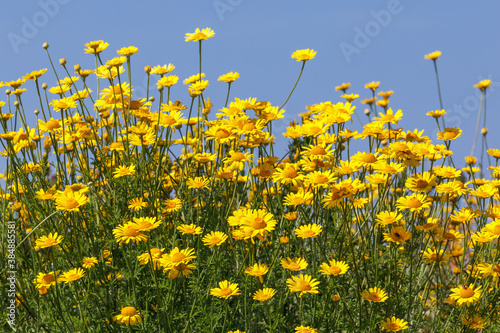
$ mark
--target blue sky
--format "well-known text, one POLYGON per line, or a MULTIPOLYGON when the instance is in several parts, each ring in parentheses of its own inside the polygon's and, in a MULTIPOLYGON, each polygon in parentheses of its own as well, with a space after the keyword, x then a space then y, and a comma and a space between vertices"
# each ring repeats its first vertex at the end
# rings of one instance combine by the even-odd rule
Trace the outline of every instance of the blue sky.
MULTIPOLYGON (((500 39, 490 37, 500 30, 500 22, 497 17, 500 7, 500 2, 416 1, 405 0, 375 1, 265 1, 233 0, 185 1, 106 1, 43 0, 39 1, 9 1, 2 4, 3 18, 0 22, 0 82, 14 80, 33 70, 51 68, 41 44, 48 41, 53 61, 65 57, 70 67, 78 63, 84 68, 94 69, 94 57, 83 52, 85 42, 102 39, 111 45, 102 55, 104 60, 112 58, 121 47, 133 45, 139 48, 139 53, 132 57, 132 81, 137 97, 143 97, 145 89, 143 66, 173 63, 177 68, 173 73, 183 79, 198 72, 198 43, 184 42, 185 33, 210 26, 215 32, 215 37, 203 43, 203 69, 210 83, 205 93, 214 103, 214 111, 222 107, 225 99, 226 85, 217 81, 217 76, 235 70, 242 76, 232 87, 231 98, 255 97, 281 106, 299 74, 300 64, 289 57, 297 49, 311 48, 318 52, 316 58, 306 64, 305 72, 294 94, 286 106, 286 118, 272 127, 282 148, 287 143, 279 133, 308 105, 326 101, 343 101, 333 87, 344 82, 352 82, 349 92, 360 94, 361 99, 371 96, 364 84, 373 81, 381 81, 380 90, 395 90, 389 105, 395 110, 402 109, 404 117, 400 124, 405 130, 424 129, 426 135, 435 138, 436 124, 425 112, 440 108, 432 61, 424 59, 424 55, 435 50, 443 51, 438 63, 444 107, 449 114, 446 118, 448 125, 460 127, 465 132, 452 146, 461 167, 463 156, 470 155, 479 105, 479 90, 472 86, 483 78, 492 80, 488 102, 489 148, 500 148, 500 65, 500 39)), ((25 107, 28 113, 37 108, 34 87, 31 83, 25 86, 34 101, 26 100, 25 107)), ((172 90, 173 98, 188 102, 186 86, 179 84, 172 90)), ((56 82, 54 76, 48 73, 41 79, 52 87, 56 82)), ((362 113, 365 107, 357 100, 357 112, 362 113)), ((360 124, 353 123, 350 128, 360 130, 360 124)), ((2 93, 0 100, 7 100, 2 93)))

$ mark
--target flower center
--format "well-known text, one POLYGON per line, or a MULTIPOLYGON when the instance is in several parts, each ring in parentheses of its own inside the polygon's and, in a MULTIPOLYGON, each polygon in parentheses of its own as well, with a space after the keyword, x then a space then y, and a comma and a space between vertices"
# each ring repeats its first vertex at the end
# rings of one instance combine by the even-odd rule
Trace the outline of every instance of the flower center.
POLYGON ((138 235, 139 233, 136 228, 137 227, 131 226, 125 226, 123 230, 123 235, 129 237, 133 237, 138 235))
POLYGON ((289 264, 289 269, 293 271, 301 270, 300 269, 300 265, 294 262, 289 264))
POLYGON ((228 130, 224 129, 218 129, 215 134, 215 137, 220 138, 227 138, 229 135, 230 134, 228 130))
POLYGON ((292 167, 288 167, 284 169, 282 174, 284 178, 293 178, 297 177, 298 174, 296 170, 292 167))
POLYGON ((54 282, 55 280, 54 275, 50 274, 46 274, 46 276, 45 274, 41 280, 42 284, 50 284, 54 282))
POLYGON ((219 237, 215 236, 211 238, 211 243, 214 244, 218 244, 221 240, 219 237))
POLYGON ((246 123, 243 127, 242 129, 245 131, 251 131, 257 128, 255 126, 253 123, 246 123))
POLYGON ((256 217, 253 222, 252 225, 253 228, 256 229, 262 229, 266 227, 267 225, 265 221, 265 220, 260 217, 256 217))
POLYGON ((418 188, 426 188, 428 186, 428 182, 422 179, 420 179, 416 181, 416 183, 415 187, 418 188))
POLYGON ((68 198, 65 205, 67 209, 73 209, 78 207, 79 206, 79 202, 76 199, 72 198, 68 198))
POLYGON ((311 285, 306 281, 300 281, 298 284, 298 288, 303 291, 311 290, 311 285))
POLYGON ((322 146, 316 146, 312 148, 310 152, 314 155, 326 155, 327 152, 326 151, 322 146))
POLYGON ((178 252, 172 255, 172 262, 178 263, 185 259, 186 257, 183 253, 179 252, 178 252))
POLYGON ((381 299, 381 297, 377 294, 370 294, 370 299, 375 302, 379 302, 381 299))
POLYGON ((419 199, 415 198, 410 198, 408 201, 408 207, 413 208, 418 208, 422 206, 422 204, 419 199))
POLYGON ((334 275, 337 275, 341 273, 341 269, 340 268, 336 266, 332 266, 329 271, 334 275))
POLYGON ((228 296, 232 294, 232 290, 231 289, 226 287, 227 288, 223 288, 220 290, 220 294, 223 296, 228 296))
POLYGON ((469 298, 473 296, 474 296, 474 291, 473 289, 466 286, 465 286, 460 290, 460 294, 459 292, 461 298, 469 298))
POLYGON ((128 316, 129 317, 133 316, 137 314, 136 309, 133 307, 125 307, 121 310, 121 314, 124 316, 128 316))

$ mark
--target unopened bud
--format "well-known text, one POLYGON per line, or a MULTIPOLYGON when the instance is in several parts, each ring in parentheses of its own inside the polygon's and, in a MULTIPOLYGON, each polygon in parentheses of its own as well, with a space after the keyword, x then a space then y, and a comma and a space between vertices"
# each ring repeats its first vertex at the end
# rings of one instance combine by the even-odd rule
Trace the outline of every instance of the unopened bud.
POLYGON ((40 111, 37 109, 34 111, 35 115, 39 115, 40 111))
POLYGON ((48 87, 47 83, 43 83, 42 86, 42 87, 45 91, 48 87))
POLYGON ((5 95, 10 95, 11 94, 11 90, 10 89, 6 89, 5 93, 7 94, 5 95))
POLYGON ((61 58, 59 61, 60 65, 64 66, 64 64, 65 66, 67 62, 65 58, 61 58))
POLYGON ((14 106, 17 107, 19 106, 19 101, 15 100, 17 101, 14 101, 14 106))
POLYGON ((163 86, 159 86, 158 85, 157 90, 161 92, 162 90, 163 92, 164 88, 163 86))
POLYGON ((151 102, 154 102, 155 101, 155 97, 154 96, 150 96, 148 100, 151 102))
POLYGON ((369 109, 365 109, 364 112, 365 115, 369 115, 370 114, 370 110, 369 109))
POLYGON ((81 66, 79 64, 75 64, 77 65, 74 65, 74 69, 77 73, 78 72, 81 70, 81 66))
POLYGON ((49 44, 46 42, 44 42, 42 46, 43 48, 47 50, 49 48, 49 44))
POLYGON ((488 129, 486 128, 482 128, 481 133, 483 134, 481 135, 486 135, 488 133, 488 129))
POLYGON ((149 74, 151 71, 151 66, 145 66, 145 67, 144 69, 145 73, 149 74))

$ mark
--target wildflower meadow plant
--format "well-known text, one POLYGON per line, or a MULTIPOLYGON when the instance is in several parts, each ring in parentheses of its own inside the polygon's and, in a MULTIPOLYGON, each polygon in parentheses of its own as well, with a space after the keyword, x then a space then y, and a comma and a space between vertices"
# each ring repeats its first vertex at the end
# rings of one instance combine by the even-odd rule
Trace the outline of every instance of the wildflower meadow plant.
MULTIPOLYGON (((11 82, 0 82, 6 89, 6 101, 0 101, 2 159, 7 164, 0 191, 2 246, 1 282, 15 291, 3 294, 1 328, 27 332, 311 332, 479 332, 499 332, 500 224, 500 149, 488 148, 484 133, 480 164, 472 155, 461 161, 453 159, 453 141, 461 136, 462 129, 445 127, 443 107, 428 112, 440 128, 436 138, 428 138, 421 130, 406 131, 398 127, 404 112, 390 108, 391 91, 379 91, 380 82, 367 83, 367 92, 347 93, 350 82, 335 87, 342 97, 310 106, 280 134, 272 132, 273 122, 286 117, 284 109, 308 63, 317 55, 313 49, 296 50, 290 57, 298 62, 298 80, 282 104, 250 98, 231 97, 231 86, 238 84, 241 75, 233 71, 211 79, 202 72, 202 48, 216 34, 208 27, 185 35, 185 41, 198 43, 199 65, 185 81, 188 100, 173 95, 171 87, 180 83, 173 64, 144 67, 148 82, 156 82, 157 90, 141 100, 134 97, 131 71, 137 47, 122 47, 115 57, 105 41, 92 41, 84 45, 90 65, 69 67, 65 58, 53 65, 48 44, 44 46, 55 80, 42 68, 11 82), (356 115, 357 99, 365 93, 368 121, 360 132, 348 128, 356 115), (24 108, 27 93, 38 99, 35 126, 29 126, 30 111, 24 108), (211 84, 227 85, 226 101, 212 101, 209 97, 211 84), (290 140, 285 156, 274 156, 276 134, 290 140), (489 166, 483 165, 483 151, 487 151, 489 166)), ((475 85, 481 89, 485 115, 487 81, 475 85)), ((438 51, 425 56, 434 62, 437 79, 438 51)))

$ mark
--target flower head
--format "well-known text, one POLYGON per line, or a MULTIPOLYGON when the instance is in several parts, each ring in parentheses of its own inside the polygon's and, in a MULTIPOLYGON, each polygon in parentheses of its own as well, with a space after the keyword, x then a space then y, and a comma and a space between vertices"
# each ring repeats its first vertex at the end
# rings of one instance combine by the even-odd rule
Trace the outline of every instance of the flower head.
POLYGON ((270 299, 276 294, 276 290, 272 288, 264 288, 259 290, 254 293, 253 298, 255 300, 262 302, 266 301, 270 299))
POLYGON ((209 234, 205 235, 202 239, 204 245, 208 246, 211 248, 214 246, 219 246, 223 243, 225 242, 228 237, 225 233, 218 231, 211 231, 209 234))
POLYGON ((441 51, 436 51, 432 52, 424 56, 425 59, 436 60, 440 57, 441 53, 441 51))
POLYGON ((81 279, 84 275, 85 277, 85 271, 80 268, 77 268, 70 270, 61 274, 60 281, 67 283, 81 279))
POLYGON ((58 235, 57 231, 56 233, 52 234, 51 232, 48 236, 43 236, 36 240, 35 245, 35 249, 38 250, 42 248, 46 248, 51 247, 57 245, 61 243, 63 239, 63 236, 58 235))
POLYGON ((210 28, 206 28, 201 30, 197 27, 194 33, 186 33, 185 37, 185 41, 200 41, 205 40, 214 36, 215 32, 211 29, 210 28))
POLYGON ((377 287, 373 288, 369 288, 369 289, 362 292, 361 295, 363 299, 372 302, 385 302, 388 298, 388 297, 385 291, 377 287))
POLYGON ((381 327, 385 330, 389 332, 394 332, 407 329, 408 327, 408 322, 407 322, 402 319, 398 319, 393 316, 392 318, 386 318, 386 320, 381 322, 381 327))
POLYGON ((298 61, 304 61, 304 62, 312 59, 316 56, 316 52, 314 50, 308 49, 304 49, 302 50, 296 50, 291 56, 292 58, 297 60, 298 61))
POLYGON ((456 288, 451 288, 452 293, 450 296, 451 299, 456 301, 456 303, 460 306, 465 303, 468 307, 472 303, 476 301, 480 298, 482 290, 482 286, 478 286, 478 287, 474 289, 474 284, 470 284, 469 286, 465 285, 460 285, 456 288))
POLYGON ((133 325, 137 323, 142 323, 142 319, 137 311, 134 307, 126 306, 128 307, 123 307, 120 314, 113 317, 113 320, 117 322, 119 324, 126 324, 126 326, 133 325))
POLYGON ((328 263, 322 263, 320 267, 320 272, 324 275, 334 275, 332 276, 342 275, 346 273, 350 266, 343 261, 337 261, 333 259, 329 261, 329 265, 328 263))
POLYGON ((309 275, 300 274, 299 276, 294 276, 286 281, 287 284, 291 292, 300 292, 299 298, 305 293, 318 294, 319 292, 317 286, 321 283, 309 275))
POLYGON ((224 281, 219 282, 219 288, 214 288, 210 289, 210 294, 217 297, 226 299, 232 296, 240 295, 241 294, 237 284, 235 283, 230 283, 230 282, 226 280, 224 281))

